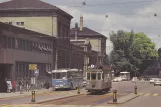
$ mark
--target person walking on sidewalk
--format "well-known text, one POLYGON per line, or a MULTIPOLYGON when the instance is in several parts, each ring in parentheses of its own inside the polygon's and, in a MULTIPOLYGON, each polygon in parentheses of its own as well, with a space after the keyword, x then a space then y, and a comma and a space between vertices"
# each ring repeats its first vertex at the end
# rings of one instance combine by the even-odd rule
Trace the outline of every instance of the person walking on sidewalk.
POLYGON ((7 85, 8 93, 10 93, 12 89, 11 79, 8 79, 7 81, 7 85))
POLYGON ((16 84, 14 80, 12 80, 12 92, 13 92, 17 91, 15 90, 16 88, 16 84))
POLYGON ((7 78, 5 78, 4 83, 4 92, 7 93, 8 91, 7 78))
POLYGON ((29 91, 29 83, 27 79, 26 84, 26 91, 30 92, 29 91))
POLYGON ((23 83, 23 79, 19 81, 19 84, 20 94, 24 94, 22 93, 23 83))

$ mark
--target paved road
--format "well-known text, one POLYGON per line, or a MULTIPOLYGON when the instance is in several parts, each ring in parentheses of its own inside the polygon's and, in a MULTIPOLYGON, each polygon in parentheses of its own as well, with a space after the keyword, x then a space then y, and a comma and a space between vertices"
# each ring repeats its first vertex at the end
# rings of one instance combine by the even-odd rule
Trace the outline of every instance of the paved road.
POLYGON ((137 107, 135 106, 140 107, 160 107, 161 105, 161 86, 155 86, 152 84, 146 84, 149 86, 146 88, 141 90, 140 92, 141 96, 128 102, 125 104, 116 107, 137 107))
MULTIPOLYGON (((43 103, 44 105, 48 104, 63 105, 88 105, 92 106, 105 105, 107 106, 107 101, 112 100, 113 96, 112 98, 112 90, 111 92, 101 95, 91 95, 87 94, 79 96, 69 98, 65 98, 60 100, 55 100, 43 103)), ((118 97, 123 97, 123 96, 134 92, 134 88, 135 84, 130 81, 124 81, 122 82, 117 82, 113 83, 113 89, 117 89, 118 91, 118 97)), ((148 88, 148 84, 144 83, 138 83, 138 88, 139 90, 148 88)))
MULTIPOLYGON (((45 103, 41 106, 45 105, 48 106, 48 104, 63 105, 85 105, 94 106, 98 106, 102 105, 103 106, 107 106, 107 101, 112 100, 112 90, 111 92, 101 95, 89 95, 84 93, 83 95, 58 100, 54 100, 50 102, 46 103, 45 103)), ((134 88, 135 84, 130 81, 123 81, 125 82, 113 83, 113 89, 110 90, 117 89, 118 91, 118 97, 121 97, 127 94, 132 93, 134 92, 134 88)), ((39 95, 36 96, 36 100, 42 101, 40 100, 46 100, 65 97, 72 95, 76 95, 76 91, 53 91, 55 92, 39 95)), ((1 105, 4 104, 11 105, 16 104, 16 106, 14 107, 20 107, 17 105, 28 103, 30 103, 31 99, 31 95, 30 97, 24 97, 12 99, 0 99, 0 107, 11 107, 9 106, 1 105)), ((153 86, 146 83, 138 83, 138 85, 137 83, 138 89, 141 93, 141 90, 147 90, 148 93, 149 87, 153 87, 153 86)), ((80 91, 83 92, 84 92, 84 90, 80 91)), ((23 107, 27 107, 25 106, 20 106, 23 107)), ((10 106, 13 107, 15 106, 10 106)), ((114 105, 113 107, 115 107, 114 105)))

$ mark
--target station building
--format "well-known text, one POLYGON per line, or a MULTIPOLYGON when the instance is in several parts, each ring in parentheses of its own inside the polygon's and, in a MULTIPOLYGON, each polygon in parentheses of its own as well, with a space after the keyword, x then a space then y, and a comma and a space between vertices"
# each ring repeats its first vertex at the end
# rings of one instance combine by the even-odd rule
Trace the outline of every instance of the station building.
POLYGON ((40 0, 11 0, 9 1, 0 3, 0 21, 11 25, 41 33, 54 37, 58 40, 59 38, 59 41, 53 45, 60 45, 58 46, 54 46, 58 48, 56 48, 56 54, 54 60, 54 69, 63 68, 69 68, 70 62, 69 63, 70 51, 70 37, 69 39, 70 31, 70 24, 71 20, 73 17, 69 14, 57 7, 40 0), (60 55, 62 56, 64 57, 60 57, 60 55))
POLYGON ((54 39, 42 38, 43 37, 47 36, 47 35, 35 32, 21 28, 6 24, 0 22, 0 80, 1 82, 5 80, 5 78, 12 79, 18 82, 20 79, 29 80, 34 76, 34 72, 30 70, 29 69, 29 65, 32 64, 37 64, 37 69, 39 69, 39 77, 41 80, 45 80, 46 77, 47 79, 47 71, 50 71, 53 67, 53 53, 55 48, 53 47, 54 39))

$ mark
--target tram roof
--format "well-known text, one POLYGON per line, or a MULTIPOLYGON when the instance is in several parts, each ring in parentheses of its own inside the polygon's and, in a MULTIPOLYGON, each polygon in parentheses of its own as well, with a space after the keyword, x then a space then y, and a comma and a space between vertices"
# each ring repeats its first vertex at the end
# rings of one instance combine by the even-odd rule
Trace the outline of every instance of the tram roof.
POLYGON ((61 72, 73 72, 71 71, 76 72, 81 71, 83 70, 73 69, 56 69, 58 70, 53 70, 52 73, 54 73, 58 72, 56 73, 61 72))
POLYGON ((123 74, 127 73, 131 73, 129 72, 119 72, 121 73, 125 73, 123 74))
POLYGON ((102 72, 104 70, 100 69, 87 69, 87 72, 102 72))

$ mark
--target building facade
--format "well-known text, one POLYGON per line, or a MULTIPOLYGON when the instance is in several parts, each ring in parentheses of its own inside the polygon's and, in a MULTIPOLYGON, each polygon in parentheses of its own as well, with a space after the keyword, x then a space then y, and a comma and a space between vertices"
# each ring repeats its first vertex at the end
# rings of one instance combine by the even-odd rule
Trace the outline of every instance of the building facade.
POLYGON ((70 55, 70 41, 69 37, 70 33, 70 22, 72 18, 72 16, 62 10, 57 7, 42 1, 38 0, 12 0, 6 2, 0 3, 0 21, 15 26, 38 32, 41 33, 46 34, 53 37, 56 37, 57 41, 57 44, 54 46, 56 50, 54 62, 54 69, 61 68, 65 68, 69 67, 69 60, 68 62, 70 55))
MULTIPOLYGON (((53 49, 54 44, 53 40, 45 38, 42 38, 43 35, 43 37, 48 36, 40 33, 39 33, 31 31, 21 28, 16 27, 2 23, 0 23, 0 80, 1 82, 5 80, 5 78, 12 79, 16 81, 17 83, 20 79, 24 79, 24 81, 31 80, 31 77, 35 77, 34 75, 34 71, 30 70, 29 67, 30 64, 35 64, 37 65, 37 69, 39 69, 39 73, 38 80, 41 82, 48 80, 48 74, 47 72, 52 70, 53 68, 53 53, 55 52, 54 47, 53 49)), ((3 90, 1 89, 0 89, 1 91, 3 90)))
MULTIPOLYGON (((91 52, 91 45, 89 40, 87 39, 82 39, 80 40, 70 40, 72 44, 82 47, 83 50, 82 50, 84 53, 84 58, 83 56, 84 61, 83 66, 83 71, 86 71, 89 65, 89 63, 91 52)), ((85 76, 85 72, 83 72, 84 77, 85 76)))
MULTIPOLYGON (((106 43, 107 37, 105 37, 105 36, 101 34, 86 27, 83 27, 83 29, 81 32, 80 29, 78 29, 77 34, 77 38, 78 40, 82 40, 88 38, 92 47, 92 50, 97 52, 97 57, 98 55, 97 59, 97 62, 101 64, 103 64, 103 58, 106 52, 106 43)), ((71 41, 72 40, 76 39, 75 38, 75 33, 76 29, 75 31, 76 28, 72 28, 70 34, 71 41)))

